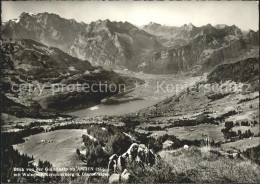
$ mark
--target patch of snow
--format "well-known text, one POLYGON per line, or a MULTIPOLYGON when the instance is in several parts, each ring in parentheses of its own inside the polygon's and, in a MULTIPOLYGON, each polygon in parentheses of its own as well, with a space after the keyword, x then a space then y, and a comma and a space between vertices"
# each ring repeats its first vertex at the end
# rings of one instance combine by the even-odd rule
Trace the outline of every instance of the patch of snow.
POLYGON ((68 67, 69 70, 72 71, 77 71, 74 66, 72 66, 68 67))
POLYGON ((100 107, 97 106, 93 106, 95 107, 91 107, 90 110, 96 110, 100 107))
POLYGON ((18 23, 20 20, 20 18, 16 18, 11 20, 14 21, 16 23, 18 23))
POLYGON ((141 64, 137 66, 140 67, 144 67, 148 65, 146 64, 148 63, 144 62, 141 64))
POLYGON ((194 27, 190 22, 187 27, 189 31, 193 30, 193 26, 194 27))
POLYGON ((87 70, 83 73, 85 74, 89 74, 91 73, 87 70))
POLYGON ((123 133, 132 140, 135 140, 135 138, 129 134, 128 134, 124 132, 123 133))
POLYGON ((164 149, 169 147, 174 144, 173 141, 167 140, 164 142, 163 143, 163 147, 164 149))
POLYGON ((185 146, 182 148, 187 149, 190 147, 188 145, 183 145, 185 146))
POLYGON ((238 39, 236 36, 232 35, 228 35, 223 38, 227 41, 239 40, 238 39))
POLYGON ((92 73, 100 73, 100 70, 99 69, 95 69, 92 73))
POLYGON ((30 16, 37 15, 35 13, 30 12, 28 13, 30 16))
POLYGON ((218 42, 214 37, 214 40, 211 42, 215 45, 218 45, 219 43, 218 42))
POLYGON ((203 50, 203 54, 205 55, 209 55, 213 53, 215 51, 211 49, 205 49, 207 50, 203 50))
POLYGON ((224 24, 218 24, 214 26, 218 29, 223 29, 227 26, 224 24))
MULTIPOLYGON (((86 133, 85 135, 89 137, 91 140, 96 141, 97 141, 97 139, 90 135, 86 133)), ((87 130, 86 131, 87 133, 87 130)))

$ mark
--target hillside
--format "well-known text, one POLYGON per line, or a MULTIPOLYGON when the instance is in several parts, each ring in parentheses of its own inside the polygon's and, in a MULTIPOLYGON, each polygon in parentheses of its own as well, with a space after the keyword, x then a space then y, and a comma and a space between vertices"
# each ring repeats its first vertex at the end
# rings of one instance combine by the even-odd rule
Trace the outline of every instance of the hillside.
POLYGON ((40 43, 27 39, 23 39, 21 40, 9 41, 5 41, 2 47, 3 51, 3 61, 4 59, 3 68, 5 70, 13 70, 19 74, 22 79, 26 77, 32 80, 38 80, 43 81, 47 78, 59 78, 59 76, 81 74, 87 71, 93 71, 95 68, 87 61, 83 61, 77 58, 73 57, 54 47, 48 47, 40 43))
MULTIPOLYGON (((210 97, 215 95, 222 94, 222 97, 219 97, 219 99, 227 98, 232 99, 236 98, 236 101, 240 101, 238 99, 243 98, 243 95, 247 96, 251 93, 257 93, 259 88, 259 62, 258 58, 250 58, 245 60, 239 61, 235 63, 225 64, 219 66, 209 74, 208 73, 207 79, 203 80, 188 88, 183 90, 179 95, 171 97, 157 104, 153 107, 145 109, 139 113, 144 114, 169 114, 170 116, 174 116, 174 114, 183 115, 188 113, 193 114, 198 114, 198 112, 202 112, 208 109, 212 109, 214 111, 214 107, 210 107, 217 101, 209 99, 210 97)), ((227 107, 227 104, 221 104, 227 107)))
MULTIPOLYGON (((74 85, 79 84, 87 84, 89 85, 106 83, 108 85, 112 84, 114 85, 125 84, 127 88, 132 86, 135 81, 141 81, 138 79, 122 76, 112 71, 105 70, 101 67, 93 67, 90 63, 71 56, 56 48, 52 47, 48 47, 40 43, 27 39, 23 39, 19 40, 4 40, 2 47, 3 54, 2 61, 2 80, 1 78, 3 93, 3 104, 14 104, 12 105, 7 105, 3 111, 4 112, 20 116, 24 113, 25 109, 19 109, 24 107, 28 108, 32 108, 31 111, 38 111, 41 109, 57 111, 84 107, 99 103, 104 98, 113 94, 115 94, 119 91, 104 90, 105 86, 101 86, 100 89, 95 93, 92 91, 86 92, 81 88, 77 88, 74 86, 72 90, 67 87, 70 84, 74 85), (12 108, 16 108, 15 112, 12 108)), ((26 113, 23 115, 35 116, 34 113, 26 113)))
POLYGON ((244 60, 234 63, 228 64, 224 64, 217 67, 214 71, 209 74, 208 78, 208 82, 212 83, 216 83, 228 81, 229 80, 237 82, 250 83, 254 82, 258 80, 259 80, 259 62, 258 58, 250 58, 245 60, 244 60))
POLYGON ((253 163, 246 159, 238 158, 233 159, 218 155, 218 151, 221 151, 217 148, 212 148, 205 151, 205 147, 191 147, 187 149, 182 148, 175 150, 164 150, 158 153, 162 159, 154 166, 141 168, 143 167, 133 166, 130 171, 133 176, 132 182, 139 183, 209 183, 216 182, 221 183, 250 182, 254 183, 259 181, 257 174, 259 171, 259 166, 253 163))
POLYGON ((258 58, 250 58, 234 63, 221 65, 211 72, 208 77, 203 79, 192 86, 182 90, 179 94, 168 98, 160 102, 153 106, 149 107, 128 115, 129 123, 139 122, 135 129, 138 132, 147 134, 148 136, 157 138, 166 134, 176 136, 180 139, 197 140, 207 137, 212 141, 222 143, 226 143, 224 147, 232 150, 243 149, 247 149, 246 145, 253 147, 259 144, 259 73, 259 62, 258 58), (231 146, 233 145, 241 145, 239 146, 231 146))
MULTIPOLYGON (((24 132, 17 135, 13 141, 14 147, 19 153, 31 157, 33 154, 34 163, 38 163, 38 160, 45 160, 53 164, 54 167, 60 166, 64 167, 85 166, 86 162, 88 167, 101 167, 105 170, 96 170, 96 175, 91 175, 87 178, 83 174, 73 178, 65 176, 58 178, 58 182, 71 182, 75 183, 82 182, 113 183, 112 181, 116 182, 133 183, 176 183, 219 182, 259 182, 258 173, 260 169, 258 164, 259 160, 257 152, 254 157, 247 157, 247 152, 237 152, 224 149, 215 145, 207 145, 203 139, 194 141, 181 140, 173 136, 162 136, 155 139, 133 131, 129 126, 116 127, 112 125, 104 124, 89 124, 85 121, 77 121, 73 124, 63 123, 50 126, 48 132, 37 133, 29 136, 25 133, 29 130, 24 128, 24 132), (172 147, 162 148, 165 141, 172 140, 173 144, 172 147), (109 175, 101 176, 97 175, 101 172, 107 173, 109 175), (59 154, 59 157, 53 157, 53 154, 59 154), (41 154, 49 150, 46 154, 41 154)), ((3 174, 5 180, 11 173, 11 168, 3 174)), ((4 166, 9 165, 9 160, 5 160, 4 166)), ((4 133, 5 139, 12 134, 4 133)), ((16 177, 11 177, 12 181, 16 181, 16 177)), ((25 181, 31 177, 24 177, 25 181)), ((57 178, 52 178, 51 181, 55 180, 57 178)), ((18 156, 17 160, 22 159, 18 156)), ((12 158, 12 154, 8 157, 12 158)))

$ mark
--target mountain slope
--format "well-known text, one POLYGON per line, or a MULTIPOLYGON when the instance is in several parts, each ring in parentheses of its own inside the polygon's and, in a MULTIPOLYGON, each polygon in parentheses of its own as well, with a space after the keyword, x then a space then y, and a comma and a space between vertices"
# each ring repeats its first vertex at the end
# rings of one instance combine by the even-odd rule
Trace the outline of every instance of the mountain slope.
MULTIPOLYGON (((90 63, 71 56, 56 48, 46 46, 29 39, 22 39, 9 42, 4 41, 2 48, 3 54, 2 61, 2 87, 3 91, 2 96, 4 96, 3 100, 10 104, 8 101, 13 101, 13 103, 18 108, 26 107, 39 110, 42 109, 58 111, 71 110, 75 108, 87 107, 99 103, 102 99, 118 92, 118 90, 111 90, 104 85, 99 87, 99 84, 107 84, 108 87, 111 83, 116 86, 123 85, 127 88, 133 85, 133 82, 141 80, 139 80, 122 76, 112 71, 105 70, 100 67, 93 67, 90 63), (83 90, 83 88, 76 88, 79 84, 91 86, 87 90, 83 90), (92 85, 96 85, 95 91, 90 88, 92 85), (72 84, 74 86, 67 87, 72 84)), ((13 113, 14 111, 10 109, 8 111, 9 106, 5 106, 3 111, 13 113)))
POLYGON ((210 83, 214 83, 224 82, 229 80, 237 82, 250 83, 259 80, 259 65, 258 67, 259 62, 257 58, 250 58, 239 62, 227 64, 224 64, 217 67, 213 72, 209 74, 208 78, 208 82, 210 83))
POLYGON ((4 64, 4 69, 12 69, 16 71, 22 78, 27 77, 31 78, 33 80, 44 80, 44 78, 57 78, 63 75, 71 75, 79 73, 83 73, 89 70, 95 70, 88 61, 83 61, 77 58, 71 56, 65 53, 59 49, 52 47, 48 47, 40 43, 28 39, 18 40, 19 41, 8 42, 4 43, 2 49, 4 53, 3 56, 4 64))
MULTIPOLYGON (((157 104, 153 107, 141 110, 139 116, 147 116, 152 118, 158 116, 177 117, 198 114, 206 112, 212 117, 216 117, 220 116, 230 109, 237 109, 239 105, 238 102, 242 99, 257 97, 257 93, 259 95, 259 58, 250 58, 248 59, 242 60, 235 63, 224 64, 219 66, 208 75, 207 79, 201 81, 197 83, 193 86, 186 89, 182 91, 179 95, 171 97, 157 104)), ((253 114, 252 112, 249 118, 252 118, 253 114)))

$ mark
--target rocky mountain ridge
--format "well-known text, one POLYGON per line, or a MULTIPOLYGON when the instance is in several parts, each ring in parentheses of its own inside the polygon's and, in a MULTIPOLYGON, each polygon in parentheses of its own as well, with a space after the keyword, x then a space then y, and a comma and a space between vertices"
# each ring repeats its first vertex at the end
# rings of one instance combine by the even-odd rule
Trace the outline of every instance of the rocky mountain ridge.
POLYGON ((92 65, 105 67, 111 69, 129 69, 135 71, 142 71, 148 73, 158 73, 160 74, 185 72, 195 74, 207 71, 222 63, 237 59, 243 59, 257 55, 258 51, 259 37, 258 33, 251 30, 245 34, 236 26, 219 25, 213 26, 209 24, 199 27, 190 24, 179 27, 171 26, 165 26, 155 23, 151 23, 142 27, 141 29, 128 22, 115 22, 108 20, 99 20, 88 24, 84 23, 79 23, 72 19, 68 20, 54 14, 44 13, 34 14, 22 13, 18 19, 9 21, 3 24, 2 28, 3 38, 22 39, 26 38, 31 39, 49 46, 55 46, 73 56, 84 60, 88 60, 92 65))
POLYGON ((3 38, 24 39, 31 39, 49 46, 57 47, 70 54, 84 60, 89 60, 92 64, 114 69, 123 68, 135 68, 138 64, 136 60, 142 56, 143 52, 145 52, 164 47, 157 41, 155 36, 149 34, 133 25, 128 22, 112 22, 109 20, 99 20, 88 24, 76 22, 74 19, 68 20, 54 14, 44 13, 34 14, 22 13, 18 19, 9 21, 3 24, 2 28, 3 38))
POLYGON ((158 36, 160 41, 165 45, 169 47, 173 47, 180 46, 186 44, 190 41, 196 37, 200 35, 212 33, 218 31, 226 32, 224 33, 227 35, 242 36, 242 32, 237 26, 217 25, 215 27, 210 24, 204 25, 206 26, 197 27, 190 23, 179 27, 173 26, 169 26, 161 25, 157 23, 156 23, 151 22, 147 25, 142 26, 142 29, 151 34, 158 36))

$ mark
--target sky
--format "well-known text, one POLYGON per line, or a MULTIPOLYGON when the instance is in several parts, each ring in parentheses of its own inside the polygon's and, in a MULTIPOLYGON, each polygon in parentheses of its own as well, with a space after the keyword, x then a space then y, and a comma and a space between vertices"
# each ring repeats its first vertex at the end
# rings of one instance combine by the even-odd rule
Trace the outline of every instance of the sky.
POLYGON ((163 25, 180 26, 191 23, 196 26, 201 26, 209 23, 213 25, 220 24, 235 25, 244 30, 251 29, 255 31, 259 29, 258 1, 201 1, 154 1, 101 1, 22 1, 2 1, 2 21, 6 21, 10 19, 17 18, 23 12, 39 13, 46 12, 57 14, 64 18, 70 19, 74 19, 79 22, 89 23, 93 21, 108 19, 112 21, 127 21, 138 26, 144 25, 150 22, 155 22, 163 25))

